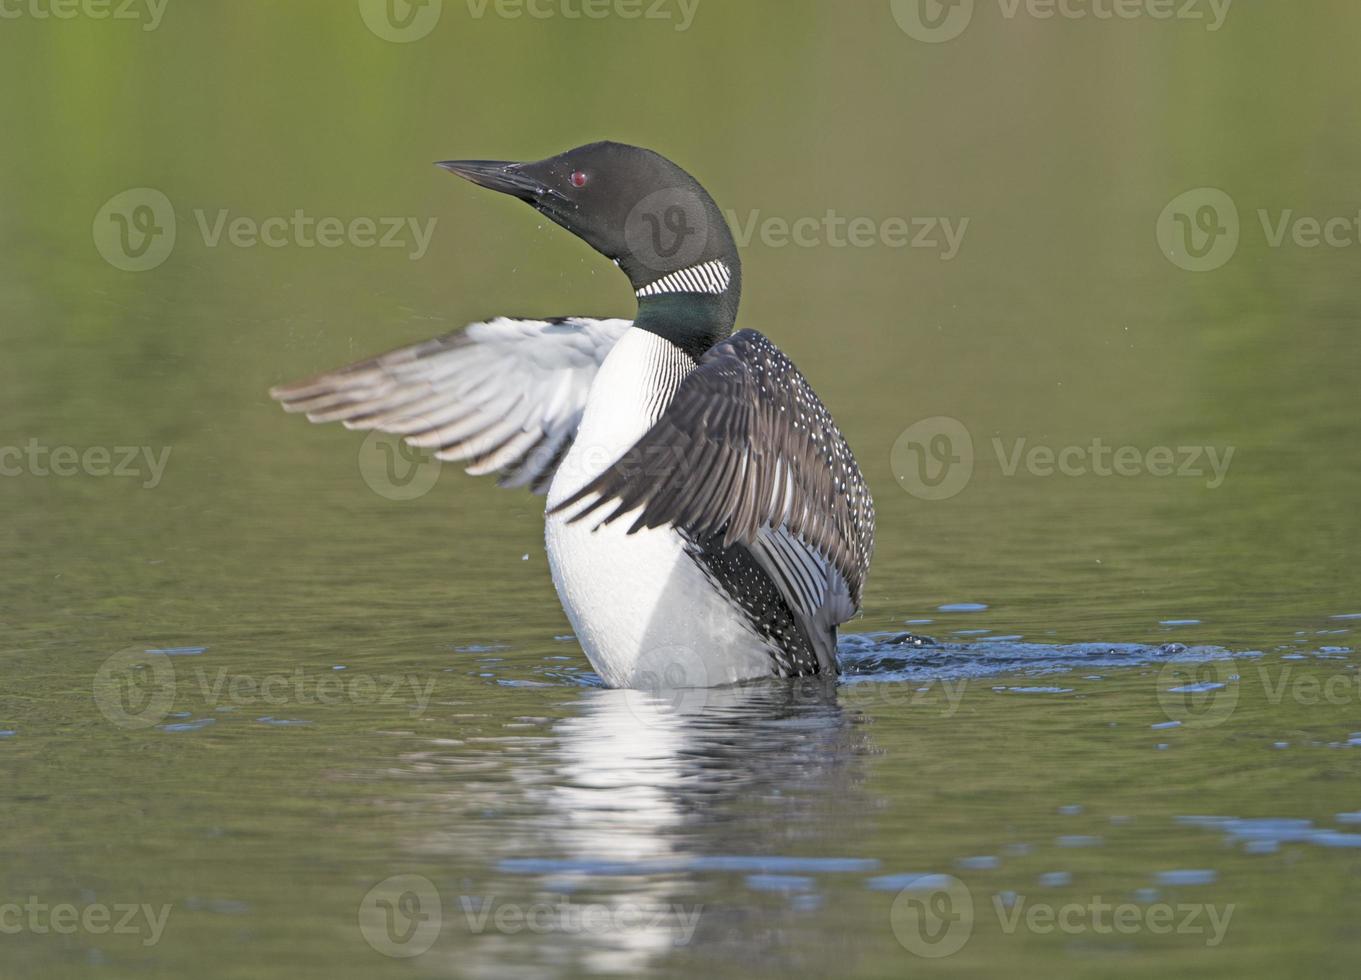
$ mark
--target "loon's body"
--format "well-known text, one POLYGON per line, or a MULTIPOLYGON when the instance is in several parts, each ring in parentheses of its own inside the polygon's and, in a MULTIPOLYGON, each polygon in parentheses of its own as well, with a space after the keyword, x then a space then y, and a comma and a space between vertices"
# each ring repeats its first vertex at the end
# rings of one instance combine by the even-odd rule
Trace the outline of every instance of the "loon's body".
POLYGON ((444 459, 470 460, 469 473, 500 473, 502 484, 547 492, 546 547, 555 586, 589 661, 607 685, 622 687, 705 687, 765 677, 836 674, 836 626, 857 613, 873 544, 873 501, 844 438, 802 375, 778 348, 755 330, 731 333, 740 296, 740 261, 720 211, 694 179, 655 152, 601 142, 534 164, 455 162, 440 165, 474 182, 522 198, 612 259, 631 278, 639 304, 637 320, 494 320, 271 392, 288 408, 312 419, 392 432, 444 459))
POLYGON ((697 682, 670 686, 706 686, 770 674, 771 654, 740 610, 709 578, 702 556, 693 553, 677 528, 666 526, 629 533, 629 524, 620 521, 598 528, 553 510, 602 473, 605 465, 622 456, 651 428, 681 379, 695 363, 666 341, 645 331, 628 330, 609 354, 594 382, 573 447, 553 478, 547 500, 546 545, 554 582, 579 639, 596 671, 613 687, 652 687, 676 681, 697 682))

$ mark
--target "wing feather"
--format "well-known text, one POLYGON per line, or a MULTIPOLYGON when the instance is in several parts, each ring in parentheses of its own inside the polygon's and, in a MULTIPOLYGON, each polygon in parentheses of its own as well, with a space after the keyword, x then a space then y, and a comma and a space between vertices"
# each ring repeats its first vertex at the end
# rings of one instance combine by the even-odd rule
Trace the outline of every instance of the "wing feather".
POLYGON ((605 524, 638 509, 631 531, 671 524, 701 538, 722 531, 724 544, 745 543, 781 585, 793 605, 810 618, 844 621, 859 607, 873 547, 874 514, 872 497, 847 442, 803 375, 773 343, 756 331, 743 330, 711 348, 682 382, 660 418, 623 457, 554 509, 580 521, 613 502, 617 505, 599 521, 605 524))
POLYGON ((303 413, 311 422, 342 422, 347 428, 390 432, 446 461, 466 461, 469 474, 499 473, 502 486, 525 487, 543 494, 575 437, 591 385, 606 356, 631 322, 582 318, 535 320, 497 318, 296 383, 273 388, 270 393, 288 412, 303 413))

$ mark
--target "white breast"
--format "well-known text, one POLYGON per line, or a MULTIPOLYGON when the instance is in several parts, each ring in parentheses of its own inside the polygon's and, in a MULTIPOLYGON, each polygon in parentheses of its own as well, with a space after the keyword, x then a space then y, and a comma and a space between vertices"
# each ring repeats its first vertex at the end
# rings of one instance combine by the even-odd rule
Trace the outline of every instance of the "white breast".
MULTIPOLYGON (((608 526, 595 528, 600 516, 610 511, 606 509, 576 524, 567 523, 572 512, 548 516, 546 527, 547 552, 556 589, 591 664, 608 685, 619 687, 666 688, 706 687, 770 675, 769 652, 739 611, 713 584, 686 552, 682 537, 669 527, 627 534, 633 516, 624 516, 608 526)), ((615 462, 650 428, 693 363, 668 341, 641 329, 629 329, 610 352, 594 382, 575 442, 554 476, 547 502, 550 510, 615 462)))

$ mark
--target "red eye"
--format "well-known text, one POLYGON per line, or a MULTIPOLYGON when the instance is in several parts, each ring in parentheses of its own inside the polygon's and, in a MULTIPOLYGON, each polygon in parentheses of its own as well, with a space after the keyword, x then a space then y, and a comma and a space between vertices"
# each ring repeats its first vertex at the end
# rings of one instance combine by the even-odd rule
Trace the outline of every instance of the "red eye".
POLYGON ((587 174, 580 171, 576 171, 571 174, 570 180, 573 186, 577 188, 583 188, 588 182, 589 178, 587 174))

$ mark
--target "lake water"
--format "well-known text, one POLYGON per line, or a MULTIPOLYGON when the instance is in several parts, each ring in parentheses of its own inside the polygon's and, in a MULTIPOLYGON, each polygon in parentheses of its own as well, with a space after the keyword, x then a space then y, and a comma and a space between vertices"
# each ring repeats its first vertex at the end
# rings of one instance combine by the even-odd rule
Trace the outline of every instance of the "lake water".
POLYGON ((1166 6, 1073 3, 1069 15, 980 0, 966 21, 919 19, 908 4, 662 3, 636 19, 619 3, 595 20, 562 3, 410 7, 339 3, 194 5, 171 2, 104 19, 22 3, 0 25, 1 132, 0 358, 0 642, 0 975, 17 977, 858 976, 1313 976, 1350 974, 1361 952, 1361 562, 1357 259, 1361 11, 1347 2, 1166 6), (541 501, 280 413, 268 387, 496 314, 631 314, 628 287, 606 262, 517 203, 476 191, 429 166, 446 157, 538 157, 605 136, 656 147, 698 173, 744 241, 744 325, 764 330, 801 365, 846 432, 877 497, 878 543, 863 615, 844 631, 842 683, 672 694, 604 690, 592 675, 552 591, 542 544, 541 501))

